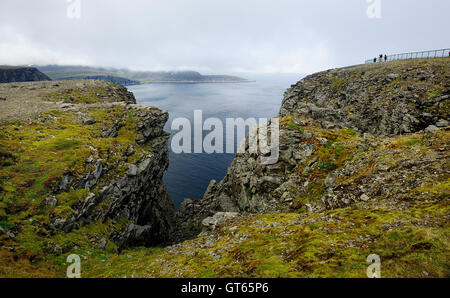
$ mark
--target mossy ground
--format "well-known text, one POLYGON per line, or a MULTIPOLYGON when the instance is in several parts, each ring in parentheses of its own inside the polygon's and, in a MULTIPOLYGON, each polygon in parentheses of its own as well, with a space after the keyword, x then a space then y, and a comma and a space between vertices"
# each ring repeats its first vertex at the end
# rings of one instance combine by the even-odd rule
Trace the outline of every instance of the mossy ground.
POLYGON ((139 248, 128 250, 119 255, 111 254, 106 257, 95 255, 87 258, 83 263, 86 267, 83 274, 86 277, 277 277, 367 277, 366 272, 368 265, 366 258, 371 254, 378 254, 382 261, 382 277, 448 277, 450 273, 449 259, 450 255, 450 233, 448 221, 449 207, 448 201, 422 203, 407 211, 397 211, 384 208, 366 208, 363 204, 308 216, 291 213, 285 214, 269 214, 249 217, 230 223, 211 234, 203 235, 196 239, 171 248, 155 248, 151 249, 139 248))
MULTIPOLYGON (((0 225, 5 231, 9 231, 15 235, 13 239, 5 234, 0 234, 0 276, 12 277, 29 276, 37 277, 60 276, 64 272, 58 269, 65 261, 65 254, 74 250, 82 251, 103 238, 107 239, 112 232, 124 228, 126 222, 117 219, 113 222, 103 223, 90 223, 79 230, 67 234, 61 231, 52 231, 49 227, 55 218, 65 219, 71 216, 75 207, 83 203, 90 192, 95 194, 100 190, 96 188, 89 190, 72 188, 62 192, 56 192, 63 175, 69 175, 79 182, 88 172, 93 171, 95 162, 86 162, 90 156, 95 160, 101 159, 107 172, 101 177, 101 181, 111 181, 124 175, 127 170, 125 163, 137 163, 148 150, 145 146, 136 145, 136 139, 140 137, 137 131, 135 111, 126 109, 125 105, 113 105, 109 107, 81 107, 78 113, 72 111, 52 110, 41 114, 30 123, 25 124, 21 121, 10 121, 0 126, 0 225), (122 124, 116 138, 100 138, 101 130, 114 126, 118 121, 122 124), (55 195, 58 204, 54 207, 46 204, 45 199, 55 195), (83 120, 79 113, 96 121, 93 125, 83 125, 83 120), (125 154, 130 146, 133 146, 133 154, 125 154)), ((108 240, 106 249, 102 254, 116 250, 115 245, 108 240)))
POLYGON ((83 89, 77 88, 73 88, 60 90, 43 95, 45 100, 58 102, 63 101, 70 103, 77 104, 90 104, 102 101, 116 101, 117 99, 108 91, 111 91, 104 88, 104 87, 92 85, 86 85, 83 89))

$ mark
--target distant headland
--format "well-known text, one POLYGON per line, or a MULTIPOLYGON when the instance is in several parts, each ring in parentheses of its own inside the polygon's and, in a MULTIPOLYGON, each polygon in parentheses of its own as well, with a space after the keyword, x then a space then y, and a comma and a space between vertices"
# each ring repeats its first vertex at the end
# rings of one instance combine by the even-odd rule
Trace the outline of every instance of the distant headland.
POLYGON ((104 80, 125 85, 133 85, 149 83, 226 83, 249 82, 249 80, 235 76, 221 75, 203 75, 195 71, 134 71, 126 69, 122 69, 82 66, 71 66, 48 65, 44 66, 34 66, 47 75, 53 80, 74 80, 85 79, 104 80))

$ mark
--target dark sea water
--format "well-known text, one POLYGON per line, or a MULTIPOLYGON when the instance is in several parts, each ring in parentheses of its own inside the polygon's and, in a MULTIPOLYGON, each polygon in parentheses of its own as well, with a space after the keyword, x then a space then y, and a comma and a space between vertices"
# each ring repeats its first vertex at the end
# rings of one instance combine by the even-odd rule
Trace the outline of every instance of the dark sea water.
MULTIPOLYGON (((183 117, 190 119, 192 124, 194 110, 203 110, 203 120, 215 116, 223 121, 225 131, 225 118, 241 118, 246 119, 252 117, 257 119, 263 117, 268 118, 276 116, 280 108, 283 94, 290 86, 301 79, 301 75, 250 75, 245 78, 256 81, 249 83, 180 84, 175 83, 147 84, 128 87, 129 91, 133 92, 139 104, 152 106, 169 111, 170 117, 165 129, 173 135, 178 131, 172 132, 170 128, 174 118, 183 117)), ((185 198, 202 198, 209 183, 212 179, 219 181, 225 176, 227 168, 234 157, 234 154, 176 154, 170 151, 170 166, 164 177, 164 181, 169 190, 177 208, 185 198)))

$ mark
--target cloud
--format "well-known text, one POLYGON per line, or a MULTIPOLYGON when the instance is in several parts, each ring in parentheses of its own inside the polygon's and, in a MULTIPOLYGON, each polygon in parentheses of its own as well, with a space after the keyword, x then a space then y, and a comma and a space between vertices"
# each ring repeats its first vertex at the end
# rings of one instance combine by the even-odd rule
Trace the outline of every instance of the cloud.
POLYGON ((381 53, 394 53, 448 47, 448 39, 443 38, 442 31, 450 25, 448 14, 450 2, 441 0, 411 0, 381 1, 381 19, 369 19, 366 13, 369 4, 364 0, 168 0, 114 0, 82 0, 80 19, 71 19, 67 17, 68 2, 64 0, 42 0, 38 1, 20 0, 2 0, 0 4, 0 62, 8 64, 50 63, 67 64, 84 64, 146 70, 179 70, 192 69, 206 73, 267 72, 308 73, 335 67, 361 63, 381 53))
POLYGON ((87 65, 92 64, 89 60, 75 56, 71 56, 61 52, 55 51, 49 48, 31 41, 23 35, 17 32, 12 27, 4 27, 0 29, 0 64, 13 65, 45 65, 50 64, 73 65, 87 65))

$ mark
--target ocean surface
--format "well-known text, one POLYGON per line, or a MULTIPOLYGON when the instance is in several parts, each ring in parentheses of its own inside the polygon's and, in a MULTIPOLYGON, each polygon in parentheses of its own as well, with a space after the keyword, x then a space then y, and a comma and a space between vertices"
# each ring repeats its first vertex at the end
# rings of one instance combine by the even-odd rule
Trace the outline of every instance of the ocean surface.
MULTIPOLYGON (((179 131, 170 131, 173 119, 183 117, 191 120, 191 126, 193 127, 194 110, 203 110, 203 121, 211 116, 221 119, 225 130, 225 118, 232 118, 270 118, 276 116, 279 111, 284 92, 293 84, 301 79, 302 75, 272 75, 248 75, 243 77, 256 82, 242 83, 204 83, 196 84, 164 83, 127 86, 128 90, 133 92, 139 104, 152 106, 169 111, 170 118, 164 129, 173 135, 179 131)), ((164 181, 167 186, 177 208, 185 198, 201 199, 209 183, 213 179, 220 181, 226 175, 226 171, 234 157, 234 154, 175 154, 170 149, 170 166, 164 177, 164 181)), ((224 148, 227 142, 231 140, 224 140, 224 148)))

